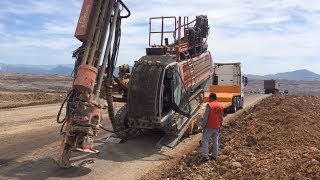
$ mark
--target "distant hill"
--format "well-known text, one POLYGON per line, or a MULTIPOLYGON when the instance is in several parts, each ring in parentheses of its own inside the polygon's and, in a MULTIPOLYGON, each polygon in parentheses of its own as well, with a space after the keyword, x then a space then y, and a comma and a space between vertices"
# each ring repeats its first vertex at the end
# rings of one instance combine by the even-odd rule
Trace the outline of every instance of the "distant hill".
POLYGON ((64 65, 29 65, 17 64, 13 65, 9 64, 0 64, 0 72, 20 73, 23 74, 44 74, 55 75, 53 74, 69 76, 72 72, 73 70, 73 65, 68 64, 64 65))
POLYGON ((247 75, 248 79, 257 80, 278 79, 276 80, 295 80, 314 81, 320 81, 320 75, 305 69, 301 69, 303 70, 298 70, 290 72, 286 72, 274 74, 264 75, 265 76, 253 75, 247 75))
MULTIPOLYGON (((14 65, 8 64, 1 64, 0 62, 0 72, 5 72, 27 74, 41 74, 56 75, 60 75, 69 76, 72 74, 74 65, 73 64, 53 65, 28 65, 18 64, 14 65)), ((114 71, 114 75, 118 76, 119 69, 117 67, 114 71)), ((131 65, 130 68, 131 69, 132 69, 131 65)))

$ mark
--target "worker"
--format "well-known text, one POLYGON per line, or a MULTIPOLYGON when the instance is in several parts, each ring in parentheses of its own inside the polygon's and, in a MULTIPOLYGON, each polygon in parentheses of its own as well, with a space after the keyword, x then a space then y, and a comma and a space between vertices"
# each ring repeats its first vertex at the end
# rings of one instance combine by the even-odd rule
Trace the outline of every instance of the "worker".
POLYGON ((209 102, 206 106, 206 108, 202 121, 203 132, 202 137, 202 157, 203 157, 202 161, 208 161, 209 159, 209 142, 212 136, 214 142, 213 145, 213 149, 211 157, 215 160, 219 159, 218 158, 218 151, 220 127, 221 127, 223 119, 223 115, 224 107, 218 102, 217 101, 217 97, 215 93, 210 93, 209 98, 209 102))

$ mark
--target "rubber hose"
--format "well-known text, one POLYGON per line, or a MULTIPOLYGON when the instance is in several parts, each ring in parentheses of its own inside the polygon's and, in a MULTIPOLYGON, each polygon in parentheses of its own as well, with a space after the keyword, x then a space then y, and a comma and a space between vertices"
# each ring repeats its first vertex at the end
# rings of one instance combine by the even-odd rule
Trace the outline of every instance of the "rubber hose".
POLYGON ((73 91, 72 89, 68 94, 61 106, 59 111, 57 115, 57 123, 62 124, 60 123, 64 123, 65 119, 64 118, 61 122, 60 120, 60 116, 65 103, 66 103, 67 100, 73 91))

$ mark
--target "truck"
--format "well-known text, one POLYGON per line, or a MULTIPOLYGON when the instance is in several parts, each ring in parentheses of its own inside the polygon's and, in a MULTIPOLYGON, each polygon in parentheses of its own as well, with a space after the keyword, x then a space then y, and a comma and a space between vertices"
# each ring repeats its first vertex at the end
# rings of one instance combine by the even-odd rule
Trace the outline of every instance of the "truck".
POLYGON ((280 86, 278 81, 273 79, 269 80, 264 80, 264 84, 265 94, 275 94, 279 92, 279 86, 280 86))
POLYGON ((167 16, 149 18, 149 45, 146 49, 146 55, 135 62, 131 73, 128 77, 129 67, 122 67, 124 76, 117 78, 113 76, 117 60, 120 45, 121 31, 126 29, 121 26, 121 21, 130 16, 130 9, 120 0, 84 0, 76 30, 75 37, 83 44, 73 52, 73 57, 75 58, 73 87, 62 104, 57 117, 57 122, 62 124, 60 132, 62 136, 59 158, 57 162, 60 167, 71 167, 70 161, 71 153, 75 152, 98 153, 99 151, 94 149, 94 140, 100 129, 106 129, 100 124, 103 119, 102 113, 106 108, 115 134, 122 139, 128 140, 138 135, 145 130, 163 131, 166 135, 162 139, 160 143, 169 147, 174 147, 185 133, 192 122, 197 116, 204 99, 204 89, 212 73, 212 61, 207 42, 209 31, 208 19, 206 15, 200 15, 190 22, 187 16, 181 17, 167 16), (123 91, 122 97, 114 97, 114 80, 119 86, 118 91, 123 91), (125 104, 115 113, 114 102, 121 102, 125 104), (61 112, 66 102, 66 113, 64 118, 60 119, 61 112), (125 77, 129 78, 129 82, 124 82, 125 77), (156 43, 152 38, 156 37, 156 43))
POLYGON ((236 62, 234 63, 214 63, 213 74, 212 79, 212 83, 209 88, 209 91, 205 93, 205 102, 208 102, 210 93, 213 92, 217 95, 217 101, 223 105, 225 109, 225 113, 229 112, 234 113, 238 110, 243 108, 244 102, 244 88, 248 83, 248 79, 244 75, 241 70, 241 62, 236 62))

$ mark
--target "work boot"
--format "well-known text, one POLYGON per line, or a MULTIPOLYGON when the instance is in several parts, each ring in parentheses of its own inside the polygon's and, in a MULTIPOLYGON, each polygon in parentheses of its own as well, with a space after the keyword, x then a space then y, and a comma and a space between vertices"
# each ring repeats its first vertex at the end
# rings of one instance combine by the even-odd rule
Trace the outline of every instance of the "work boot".
POLYGON ((219 160, 218 159, 218 157, 214 157, 213 155, 209 155, 210 159, 214 160, 215 161, 219 160))
POLYGON ((218 157, 214 157, 210 152, 209 157, 209 158, 215 161, 218 160, 218 157))
POLYGON ((209 157, 202 157, 202 161, 201 159, 202 162, 207 162, 209 159, 209 157))
POLYGON ((217 161, 218 159, 218 157, 212 157, 211 156, 212 160, 217 161))

